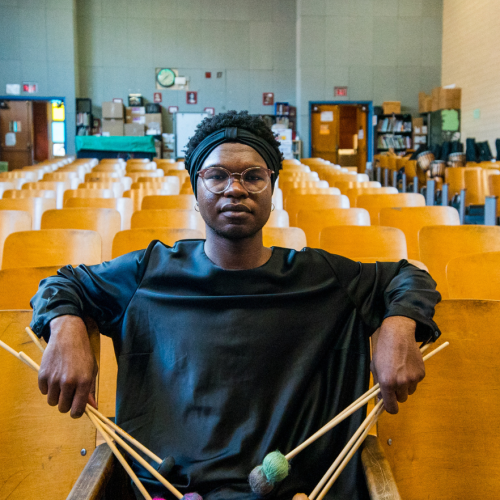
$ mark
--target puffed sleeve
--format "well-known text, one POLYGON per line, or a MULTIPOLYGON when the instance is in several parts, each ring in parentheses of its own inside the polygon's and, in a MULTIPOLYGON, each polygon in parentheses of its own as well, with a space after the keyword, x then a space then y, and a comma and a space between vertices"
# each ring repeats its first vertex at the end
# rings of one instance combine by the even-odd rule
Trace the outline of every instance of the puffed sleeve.
POLYGON ((112 336, 134 294, 138 288, 146 270, 151 252, 157 242, 153 241, 146 250, 139 250, 98 265, 90 266, 81 265, 77 267, 67 266, 58 270, 57 275, 42 280, 37 292, 31 301, 33 312, 31 327, 36 334, 48 341, 50 334, 49 324, 51 320, 62 315, 89 316, 95 320, 102 334, 112 336))
POLYGON ((393 316, 403 316, 415 320, 417 324, 416 333, 416 340, 420 342, 434 341, 440 336, 441 332, 433 320, 435 306, 442 298, 437 290, 435 282, 427 272, 416 267, 405 260, 397 262, 379 262, 372 264, 364 264, 339 256, 320 251, 328 261, 337 277, 365 323, 374 329, 378 328, 385 318, 393 316))

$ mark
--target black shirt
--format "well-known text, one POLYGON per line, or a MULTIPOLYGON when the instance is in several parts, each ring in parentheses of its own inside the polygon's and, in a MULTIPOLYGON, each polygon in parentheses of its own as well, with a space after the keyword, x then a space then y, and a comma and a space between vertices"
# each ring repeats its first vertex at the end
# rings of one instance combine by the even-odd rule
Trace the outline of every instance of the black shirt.
MULTIPOLYGON (((146 250, 137 251, 99 265, 61 268, 56 276, 44 280, 32 301, 34 312, 32 327, 38 335, 49 336, 49 320, 62 315, 92 316, 103 334, 113 338, 118 364, 117 423, 161 457, 173 455, 177 465, 170 479, 182 492, 196 491, 207 500, 253 499, 247 480, 248 474, 272 450, 288 453, 367 390, 369 378, 369 337, 386 317, 401 315, 417 320, 417 340, 425 341, 439 337, 439 331, 432 318, 440 296, 430 275, 406 262, 362 264, 319 250, 307 248, 300 252, 275 247, 267 264, 251 270, 225 270, 212 263, 204 252, 204 241, 180 241, 171 248, 155 240, 146 250)), ((274 490, 276 498, 290 500, 296 492, 309 494, 364 418, 362 409, 292 459, 291 475, 274 490)), ((354 457, 326 498, 360 500, 366 494, 358 457, 354 457)), ((135 469, 152 495, 164 495, 166 490, 138 465, 135 469)))

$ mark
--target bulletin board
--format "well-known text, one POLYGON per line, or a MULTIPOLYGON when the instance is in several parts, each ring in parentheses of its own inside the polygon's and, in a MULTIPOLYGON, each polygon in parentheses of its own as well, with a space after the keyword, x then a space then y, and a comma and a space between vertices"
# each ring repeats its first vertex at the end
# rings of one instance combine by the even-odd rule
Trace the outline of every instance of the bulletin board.
POLYGON ((178 113, 174 114, 175 151, 175 156, 182 159, 185 155, 184 149, 185 149, 190 138, 194 135, 197 125, 206 117, 211 116, 207 113, 178 113))

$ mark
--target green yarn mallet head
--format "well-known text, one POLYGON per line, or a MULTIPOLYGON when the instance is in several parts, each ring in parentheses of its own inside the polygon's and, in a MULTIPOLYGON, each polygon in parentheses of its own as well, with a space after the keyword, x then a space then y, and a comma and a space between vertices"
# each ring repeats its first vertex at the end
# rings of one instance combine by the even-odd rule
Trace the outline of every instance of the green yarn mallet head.
POLYGON ((249 475, 249 481, 252 491, 259 496, 263 497, 271 492, 275 484, 285 479, 289 473, 289 463, 285 456, 280 451, 275 451, 266 455, 261 466, 255 467, 249 475))

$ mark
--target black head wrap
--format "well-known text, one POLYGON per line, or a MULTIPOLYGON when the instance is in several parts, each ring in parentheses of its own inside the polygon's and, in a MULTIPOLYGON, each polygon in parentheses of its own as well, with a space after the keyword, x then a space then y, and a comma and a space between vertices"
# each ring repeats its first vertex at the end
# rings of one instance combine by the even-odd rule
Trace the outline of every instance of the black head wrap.
POLYGON ((197 196, 197 175, 203 164, 206 159, 215 148, 224 143, 232 142, 244 144, 249 146, 256 150, 263 158, 268 168, 276 174, 271 177, 271 181, 273 189, 279 172, 281 168, 281 157, 273 147, 266 141, 260 137, 244 129, 233 127, 228 127, 217 131, 206 137, 194 150, 185 162, 185 167, 188 171, 190 175, 190 179, 194 194, 197 196))

